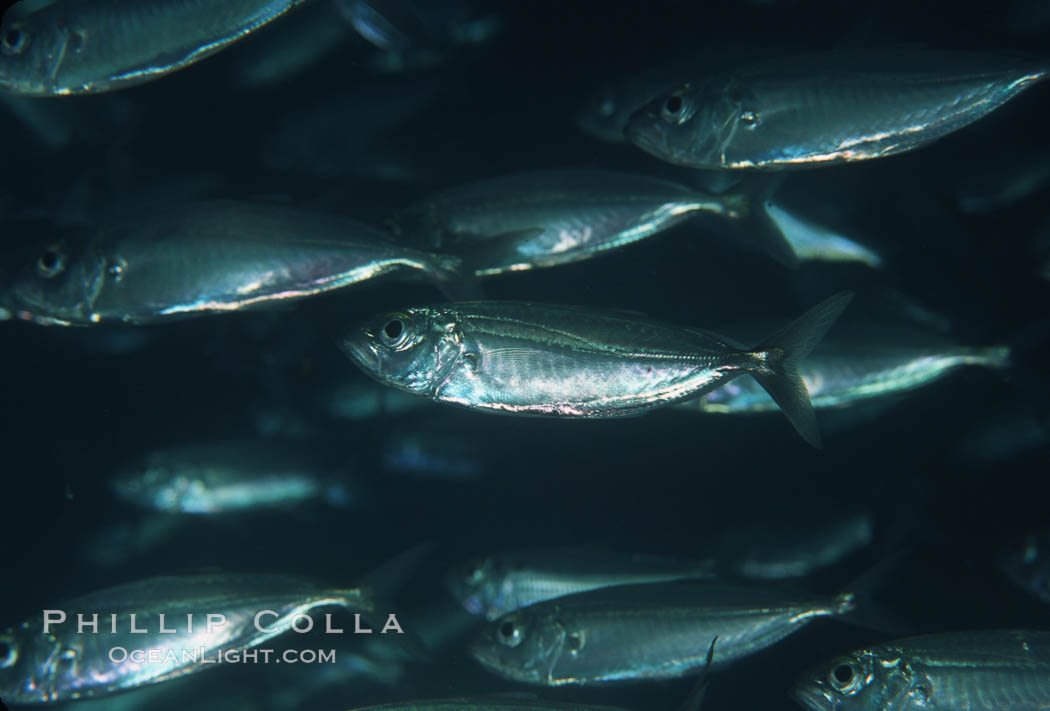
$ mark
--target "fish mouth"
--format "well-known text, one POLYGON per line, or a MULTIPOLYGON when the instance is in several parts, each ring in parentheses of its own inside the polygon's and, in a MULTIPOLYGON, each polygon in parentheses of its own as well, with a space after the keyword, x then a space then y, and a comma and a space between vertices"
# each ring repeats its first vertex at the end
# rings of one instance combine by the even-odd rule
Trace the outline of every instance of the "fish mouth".
POLYGON ((343 341, 343 349, 350 359, 366 370, 373 373, 379 373, 381 364, 378 352, 374 345, 370 342, 365 333, 362 332, 358 338, 348 338, 343 341))
POLYGON ((789 696, 803 707, 815 711, 834 711, 836 707, 835 701, 817 687, 808 684, 798 683, 789 691, 789 696))
POLYGON ((659 157, 666 155, 669 151, 666 132, 659 127, 657 123, 660 119, 647 108, 643 108, 631 116, 623 131, 624 138, 628 141, 649 154, 659 157))

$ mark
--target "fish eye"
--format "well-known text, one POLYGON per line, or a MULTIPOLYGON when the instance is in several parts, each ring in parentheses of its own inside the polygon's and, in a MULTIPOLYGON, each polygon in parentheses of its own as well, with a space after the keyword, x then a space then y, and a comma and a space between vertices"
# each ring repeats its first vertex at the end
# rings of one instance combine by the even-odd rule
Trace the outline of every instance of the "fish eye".
POLYGON ((499 624, 497 631, 497 636, 501 644, 510 647, 515 647, 519 645, 524 637, 524 631, 521 626, 517 624, 512 620, 506 620, 499 624))
POLYGON ((383 323, 377 335, 382 343, 389 348, 396 350, 402 350, 411 342, 410 321, 408 317, 403 314, 390 314, 383 323))
POLYGON ((664 101, 661 108, 661 117, 668 122, 680 124, 689 119, 693 113, 693 107, 687 96, 688 87, 686 86, 671 93, 664 101))
POLYGON ((5 669, 14 665, 18 658, 18 650, 16 642, 12 637, 5 635, 0 635, 0 669, 5 669))
POLYGON ((28 42, 28 35, 20 26, 12 25, 3 30, 2 41, 2 49, 5 54, 14 55, 20 54, 25 48, 28 42))
POLYGON ((847 691, 854 687, 860 675, 856 669, 854 664, 848 662, 844 662, 833 667, 829 675, 828 680, 832 687, 840 691, 847 691))
POLYGON ((51 278, 60 274, 65 268, 65 259, 62 253, 54 248, 50 248, 38 259, 37 266, 37 271, 39 275, 45 278, 51 278))
POLYGON ((598 97, 598 110, 600 115, 605 118, 611 117, 615 112, 615 103, 612 97, 608 95, 603 94, 598 97))

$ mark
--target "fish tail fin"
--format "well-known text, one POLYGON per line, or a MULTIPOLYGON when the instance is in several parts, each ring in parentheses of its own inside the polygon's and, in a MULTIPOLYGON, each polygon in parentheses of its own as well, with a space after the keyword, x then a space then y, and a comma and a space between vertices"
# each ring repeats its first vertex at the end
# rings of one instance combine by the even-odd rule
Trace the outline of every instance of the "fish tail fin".
POLYGON ((773 259, 790 268, 797 268, 800 262, 799 257, 779 226, 767 211, 767 204, 779 188, 784 178, 778 175, 768 176, 763 175, 746 179, 721 197, 728 218, 734 221, 745 239, 751 240, 773 259))
POLYGON ((802 437, 813 447, 821 448, 821 437, 809 393, 799 373, 799 363, 821 340, 853 298, 853 292, 843 291, 823 301, 761 343, 752 353, 763 358, 761 366, 749 372, 772 398, 802 437))
POLYGON ((435 285, 448 298, 453 301, 474 300, 482 297, 482 291, 479 281, 469 266, 460 257, 449 254, 434 254, 431 261, 430 273, 435 285))

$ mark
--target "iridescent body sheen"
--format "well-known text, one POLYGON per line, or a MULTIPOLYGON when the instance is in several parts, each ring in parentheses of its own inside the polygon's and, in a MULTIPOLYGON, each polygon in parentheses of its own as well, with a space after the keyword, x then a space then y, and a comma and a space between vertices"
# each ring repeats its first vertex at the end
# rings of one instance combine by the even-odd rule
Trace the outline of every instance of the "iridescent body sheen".
POLYGON ((1050 707, 1050 632, 1018 630, 989 630, 923 635, 862 649, 845 655, 808 672, 796 684, 793 695, 809 711, 1036 711, 1050 707))
POLYGON ((614 586, 713 577, 710 564, 685 562, 642 556, 618 555, 601 551, 578 549, 547 549, 492 556, 471 562, 450 572, 445 581, 467 611, 494 620, 503 615, 540 602, 581 592, 614 586))
POLYGON ((25 0, 13 6, 4 16, 0 34, 3 45, 0 55, 0 88, 26 95, 45 96, 96 93, 129 87, 155 79, 199 61, 275 19, 305 0, 80 0, 64 0, 42 3, 25 0))
MULTIPOLYGON (((1009 365, 1009 349, 1004 347, 881 348, 822 345, 800 365, 800 372, 815 408, 846 408, 872 399, 892 396, 931 384, 962 367, 973 366, 1001 370, 1009 365)), ((776 404, 756 382, 748 378, 740 378, 696 400, 682 404, 680 408, 723 414, 766 412, 777 410, 776 404)))
POLYGON ((282 446, 253 441, 231 441, 190 445, 151 452, 113 482, 113 490, 121 498, 146 508, 169 513, 212 514, 297 504, 324 496, 330 485, 307 449, 295 451, 282 446))
MULTIPOLYGON (((1 634, 0 639, 15 655, 0 667, 0 696, 10 703, 43 703, 106 695, 221 666, 213 660, 224 650, 247 650, 288 631, 295 616, 318 608, 336 606, 364 613, 372 611, 372 602, 362 589, 327 590, 306 581, 279 575, 220 575, 158 577, 111 588, 65 602, 53 608, 67 613, 67 620, 44 631, 42 613, 1 634), (141 663, 129 657, 112 659, 110 651, 117 646, 130 650, 157 650, 157 663, 141 663), (78 634, 77 613, 90 623, 98 613, 97 633, 87 626, 78 634), (207 614, 225 615, 225 624, 207 627, 207 614), (276 615, 263 615, 256 625, 256 614, 272 610, 276 615), (132 632, 132 625, 146 633, 132 632)), ((324 630, 325 619, 319 615, 315 622, 324 630)))
POLYGON ((750 207, 741 195, 710 196, 668 181, 626 173, 576 170, 539 172, 507 176, 446 190, 400 212, 393 220, 400 231, 418 240, 417 246, 424 249, 451 251, 463 257, 482 276, 560 265, 583 260, 652 236, 703 211, 735 220, 744 216, 750 207))
POLYGON ((712 663, 716 669, 762 650, 794 632, 814 618, 844 614, 854 607, 852 594, 826 599, 792 598, 766 589, 727 585, 715 581, 700 583, 661 583, 601 589, 547 601, 517 611, 488 624, 478 635, 471 648, 472 656, 490 671, 511 680, 549 686, 598 684, 609 682, 683 677, 704 667, 710 643, 717 635, 717 652, 712 663))
POLYGON ((1046 65, 1033 65, 983 54, 883 51, 874 50, 803 55, 741 65, 714 78, 707 77, 673 88, 637 111, 624 131, 629 141, 667 162, 699 168, 744 169, 781 169, 859 161, 897 154, 924 146, 983 117, 1047 76, 1046 65))
POLYGON ((440 282, 458 276, 459 259, 424 253, 391 243, 380 232, 349 219, 287 207, 219 202, 189 206, 185 210, 137 220, 134 224, 102 228, 89 238, 59 241, 27 255, 22 267, 0 295, 0 300, 16 317, 46 325, 86 325, 109 321, 148 323, 212 312, 234 311, 266 303, 283 302, 318 294, 396 272, 420 274, 440 282))
POLYGON ((635 316, 577 307, 514 302, 466 302, 439 306, 411 308, 385 315, 349 333, 341 342, 346 354, 371 376, 394 387, 438 401, 473 409, 507 414, 575 418, 611 418, 637 415, 703 394, 745 373, 755 374, 767 388, 775 390, 787 416, 809 443, 819 443, 819 435, 804 386, 793 369, 795 361, 816 344, 849 302, 851 294, 843 293, 825 300, 752 351, 707 332, 665 325, 635 316))

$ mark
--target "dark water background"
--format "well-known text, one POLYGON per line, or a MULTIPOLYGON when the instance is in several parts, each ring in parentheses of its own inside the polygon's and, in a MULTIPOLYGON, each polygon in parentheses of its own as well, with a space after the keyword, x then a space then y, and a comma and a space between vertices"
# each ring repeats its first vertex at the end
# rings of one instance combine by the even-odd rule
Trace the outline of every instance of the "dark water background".
MULTIPOLYGON (((908 551, 883 584, 880 600, 915 632, 1046 624, 1048 609, 1009 585, 996 566, 997 552, 1048 521, 1046 446, 990 463, 960 463, 953 452, 975 424, 1040 409, 1040 357, 1021 358, 1023 370, 1005 379, 982 371, 961 373, 912 395, 870 420, 836 428, 823 413, 825 450, 809 450, 781 416, 722 418, 667 412, 620 422, 564 422, 493 417, 445 408, 355 422, 321 418, 305 404, 336 383, 366 380, 334 346, 335 333, 378 311, 438 300, 427 286, 388 284, 352 289, 275 312, 234 314, 150 327, 64 329, 2 323, 0 501, 4 508, 0 553, 0 626, 12 624, 73 594, 152 575, 213 569, 299 573, 339 586, 419 542, 433 542, 435 551, 397 599, 407 621, 419 609, 454 609, 439 579, 447 565, 473 554, 527 547, 593 544, 633 552, 701 558, 724 528, 748 520, 776 520, 785 509, 822 513, 865 504, 876 511, 876 545, 805 584, 832 593, 895 549, 908 551), (193 521, 148 552, 104 567, 83 555, 92 534, 144 515, 112 498, 106 482, 120 462, 152 449, 201 438, 257 437, 256 418, 263 409, 301 412, 371 495, 364 509, 346 511, 317 505, 289 512, 193 521), (393 430, 434 432, 469 442, 484 473, 468 482, 384 471, 382 443, 393 430)), ((440 67, 413 76, 437 83, 436 99, 383 139, 408 163, 408 178, 395 182, 272 171, 261 167, 260 141, 289 111, 364 84, 389 84, 394 98, 405 77, 370 74, 358 47, 344 49, 285 84, 252 93, 230 89, 230 69, 281 23, 203 63, 151 84, 109 96, 74 99, 89 125, 101 113, 133 117, 92 127, 89 137, 59 151, 44 147, 12 116, 0 112, 0 193, 7 205, 57 216, 77 189, 105 201, 160 199, 179 176, 213 175, 212 197, 279 199, 324 207, 371 221, 438 188, 505 173, 567 167, 602 167, 679 177, 684 174, 627 145, 600 144, 575 128, 574 113, 588 92, 605 80, 721 44, 818 49, 863 46, 1015 50, 1050 57, 1050 35, 1010 32, 1007 3, 669 2, 535 2, 492 4, 505 26, 488 45, 460 50, 440 67)), ((733 336, 740 322, 783 322, 843 287, 860 294, 845 319, 880 313, 878 295, 891 286, 947 318, 953 339, 975 345, 1038 340, 1050 289, 1036 274, 1035 240, 1048 221, 1046 188, 1009 209, 979 218, 961 214, 950 199, 950 180, 961 172, 990 170, 1005 155, 1050 155, 1050 89, 1038 86, 986 119, 926 149, 891 159, 793 175, 782 190, 783 200, 864 239, 888 256, 881 274, 860 266, 809 265, 792 272, 765 258, 702 239, 721 226, 696 219, 635 247, 582 264, 487 281, 488 296, 640 310, 670 322, 708 327, 733 336)), ((804 668, 854 646, 888 638, 886 632, 821 621, 716 677, 706 709, 791 709, 787 688, 804 668)), ((299 708, 336 709, 395 699, 523 689, 485 673, 455 644, 432 662, 412 665, 394 688, 352 680, 303 699, 299 708)), ((294 692, 316 669, 282 673, 246 665, 156 688, 151 709, 216 703, 225 708, 267 708, 277 694, 294 692)), ((539 695, 642 709, 676 709, 690 680, 595 690, 541 690, 539 695)), ((45 221, 10 219, 1 224, 4 239, 51 239, 45 221)))

